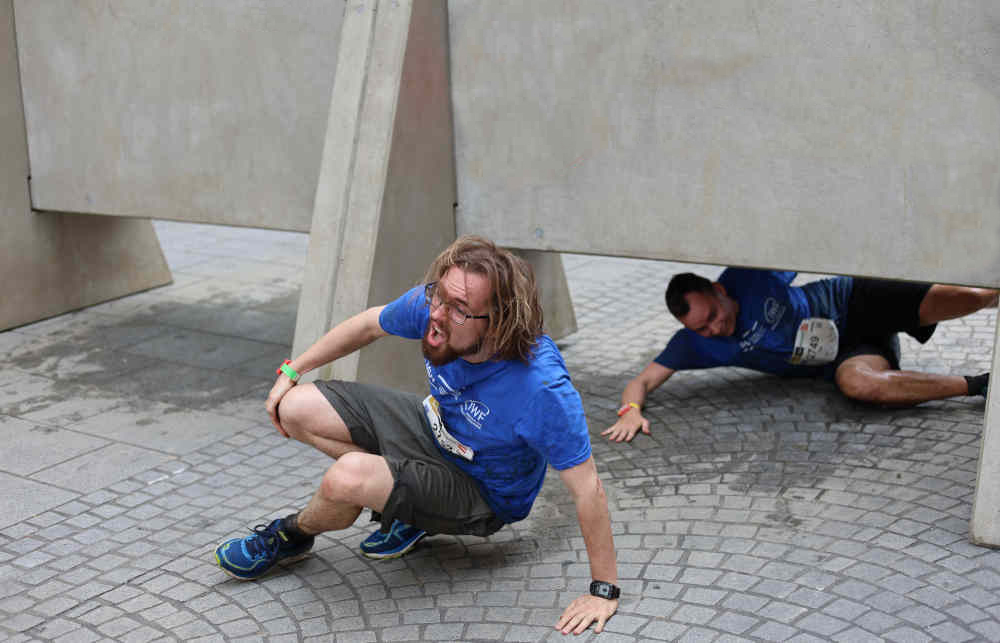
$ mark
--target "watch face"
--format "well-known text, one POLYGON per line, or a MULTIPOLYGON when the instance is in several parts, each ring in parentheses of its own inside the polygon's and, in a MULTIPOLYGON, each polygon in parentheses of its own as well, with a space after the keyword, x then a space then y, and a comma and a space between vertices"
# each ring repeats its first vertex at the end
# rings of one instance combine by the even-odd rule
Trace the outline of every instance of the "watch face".
POLYGON ((612 599, 617 598, 617 588, 613 585, 609 583, 601 581, 592 581, 590 588, 590 593, 595 596, 607 599, 612 599))

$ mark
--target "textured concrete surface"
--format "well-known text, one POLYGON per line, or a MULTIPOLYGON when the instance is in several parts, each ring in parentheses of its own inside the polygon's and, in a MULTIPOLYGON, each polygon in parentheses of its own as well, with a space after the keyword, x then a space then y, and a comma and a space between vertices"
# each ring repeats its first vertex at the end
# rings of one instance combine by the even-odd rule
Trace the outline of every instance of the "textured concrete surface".
POLYGON ((304 0, 272 2, 252 0, 148 2, 84 0, 72 4, 15 0, 17 36, 33 178, 33 195, 37 209, 151 217, 308 231, 336 65, 345 0, 304 0))
POLYGON ((992 0, 904 2, 741 2, 706 0, 701 2, 509 1, 451 0, 449 8, 460 232, 477 231, 513 247, 834 272, 1000 287, 1000 108, 1000 4, 992 0))
MULTIPOLYGON (((550 627, 569 600, 585 590, 590 575, 571 500, 551 475, 530 517, 487 538, 435 536, 400 560, 377 562, 361 558, 357 546, 370 529, 365 516, 351 529, 319 538, 314 556, 253 583, 234 582, 212 565, 214 544, 303 504, 329 462, 324 456, 278 437, 263 413, 263 398, 290 346, 306 239, 300 234, 158 222, 156 228, 177 281, 171 285, 0 334, 0 434, 0 639, 13 641, 294 640, 338 641, 562 641, 550 627)), ((560 344, 586 405, 596 458, 610 498, 624 599, 606 634, 577 639, 607 641, 1000 641, 1000 553, 968 544, 967 536, 984 401, 966 398, 891 411, 849 404, 825 382, 783 380, 731 368, 680 374, 650 397, 653 434, 628 445, 607 444, 597 435, 612 420, 622 384, 656 353, 676 326, 663 310, 662 289, 669 276, 687 265, 573 255, 564 258, 580 330, 560 344)), ((942 372, 969 373, 985 370, 991 356, 996 310, 942 325, 931 344, 921 347, 904 340, 904 365, 942 372)))
POLYGON ((3 151, 0 161, 0 279, 0 329, 5 329, 170 282, 170 274, 149 221, 33 212, 31 198, 31 179, 19 74, 12 0, 0 0, 0 147, 3 151))
MULTIPOLYGON (((353 3, 346 14, 341 33, 340 62, 330 107, 310 236, 309 258, 304 271, 294 348, 302 352, 329 328, 369 306, 378 305, 416 283, 436 255, 454 240, 455 173, 448 85, 447 10, 444 0, 402 1, 365 0, 353 3)), ((416 345, 392 339, 372 345, 309 375, 367 381, 382 372, 387 386, 415 391, 426 377, 416 345)))

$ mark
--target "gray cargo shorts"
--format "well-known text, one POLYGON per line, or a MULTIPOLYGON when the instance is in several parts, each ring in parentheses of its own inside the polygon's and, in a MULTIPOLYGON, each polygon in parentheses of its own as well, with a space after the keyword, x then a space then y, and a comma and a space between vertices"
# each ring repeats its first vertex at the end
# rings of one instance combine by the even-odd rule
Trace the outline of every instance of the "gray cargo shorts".
POLYGON ((442 456, 431 436, 430 425, 424 413, 421 396, 372 385, 334 380, 321 380, 314 383, 345 422, 354 444, 385 459, 394 479, 394 485, 380 516, 373 511, 372 519, 381 521, 382 531, 388 531, 395 519, 433 534, 464 534, 488 536, 504 525, 483 498, 478 485, 472 478, 442 456))

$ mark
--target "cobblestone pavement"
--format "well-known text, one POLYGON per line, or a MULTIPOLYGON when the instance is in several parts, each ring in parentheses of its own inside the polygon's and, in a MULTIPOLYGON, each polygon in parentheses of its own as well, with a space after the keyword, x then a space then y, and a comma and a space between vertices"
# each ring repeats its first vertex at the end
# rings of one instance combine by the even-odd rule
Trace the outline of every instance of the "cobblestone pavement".
MULTIPOLYGON (((569 600, 587 590, 590 574, 572 503, 555 475, 550 475, 531 517, 488 538, 433 536, 401 560, 368 561, 357 549, 370 527, 365 514, 353 528, 319 537, 314 555, 254 583, 232 581, 212 564, 215 543, 303 505, 329 461, 303 445, 282 440, 267 422, 262 403, 277 364, 289 354, 306 243, 305 235, 160 222, 156 224, 176 281, 171 285, 0 334, 5 367, 0 379, 0 639, 75 641, 115 640, 520 641, 564 640, 551 626, 569 600)), ((587 410, 596 458, 609 495, 624 597, 604 635, 583 634, 577 641, 1000 641, 1000 553, 967 543, 984 403, 970 397, 889 412, 848 403, 827 382, 784 380, 731 368, 679 374, 649 399, 653 434, 623 445, 604 442, 598 433, 612 422, 622 385, 655 355, 676 327, 662 305, 662 290, 669 276, 689 265, 568 255, 564 257, 581 330, 560 343, 587 410)), ((996 310, 944 324, 926 347, 904 340, 904 367, 968 374, 988 369, 996 310)))

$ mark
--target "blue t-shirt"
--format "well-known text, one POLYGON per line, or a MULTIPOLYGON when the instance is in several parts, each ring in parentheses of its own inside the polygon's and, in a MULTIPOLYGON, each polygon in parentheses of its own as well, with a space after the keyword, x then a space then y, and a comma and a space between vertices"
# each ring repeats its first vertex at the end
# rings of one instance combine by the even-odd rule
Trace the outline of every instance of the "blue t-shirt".
MULTIPOLYGON (((574 388, 558 348, 547 335, 541 335, 528 364, 518 360, 490 361, 474 364, 460 358, 439 368, 425 361, 431 395, 437 402, 446 432, 475 455, 470 460, 453 453, 442 445, 442 438, 432 433, 441 454, 477 481, 484 498, 498 516, 506 522, 514 522, 527 516, 544 480, 547 463, 560 471, 585 462, 591 455, 590 439, 580 396, 574 388)), ((378 321, 387 333, 411 339, 421 339, 429 323, 429 309, 425 304, 423 286, 417 286, 384 308, 378 321)))
POLYGON ((831 364, 814 366, 790 363, 800 323, 807 318, 820 318, 832 320, 843 338, 847 309, 853 283, 851 277, 837 277, 815 281, 799 287, 789 285, 797 273, 736 268, 727 268, 719 278, 719 282, 725 287, 727 295, 739 303, 739 312, 733 336, 706 338, 686 328, 676 332, 666 347, 654 361, 673 370, 701 369, 722 366, 737 366, 784 376, 834 376, 831 364))

